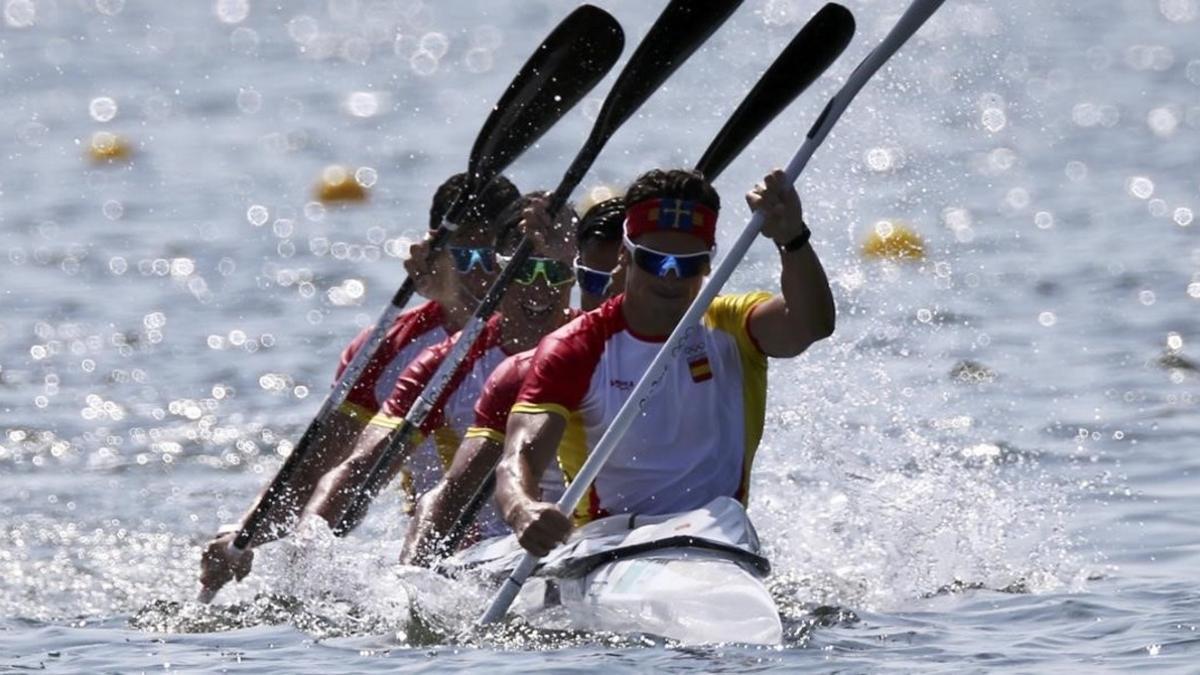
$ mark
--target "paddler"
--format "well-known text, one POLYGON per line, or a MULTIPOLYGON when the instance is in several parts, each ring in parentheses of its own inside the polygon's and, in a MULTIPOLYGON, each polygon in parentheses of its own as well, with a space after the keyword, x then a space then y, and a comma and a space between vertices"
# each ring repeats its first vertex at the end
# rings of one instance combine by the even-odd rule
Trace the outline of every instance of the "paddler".
MULTIPOLYGON (((721 495, 747 500, 751 467, 764 426, 768 358, 794 358, 835 330, 835 308, 827 278, 809 239, 799 197, 782 172, 777 169, 746 195, 750 208, 764 214, 762 234, 776 246, 782 266, 777 294, 763 291, 718 296, 679 353, 678 360, 618 445, 574 515, 577 523, 616 513, 663 514, 698 508, 721 495)), ((503 458, 497 470, 496 495, 500 511, 526 551, 541 557, 568 537, 573 522, 540 494, 539 478, 556 457, 567 479, 572 479, 701 287, 715 251, 719 196, 701 174, 685 170, 653 170, 637 178, 626 193, 625 232, 618 268, 625 274, 625 291, 546 337, 539 344, 508 420, 503 458), (578 447, 563 441, 572 435, 584 439, 578 447)))
MULTIPOLYGON (((496 244, 496 265, 508 265, 507 258, 518 241, 517 232, 526 232, 534 244, 533 253, 517 272, 501 300, 498 313, 491 318, 466 360, 414 438, 400 451, 400 458, 427 444, 421 441, 430 437, 437 451, 430 458, 412 457, 409 466, 422 462, 423 474, 440 476, 444 466, 449 466, 474 417, 474 409, 489 375, 507 357, 535 347, 540 339, 575 315, 569 307, 570 291, 576 278, 572 265, 577 253, 573 236, 578 218, 570 205, 564 207, 553 223, 545 212, 546 194, 537 193, 525 196, 500 219, 502 223, 496 244)), ((398 378, 394 390, 360 436, 353 453, 336 468, 325 475, 304 510, 304 518, 317 517, 336 527, 385 446, 390 432, 400 426, 403 419, 460 337, 456 334, 423 351, 398 378)), ((343 530, 353 527, 365 512, 357 512, 349 523, 342 522, 343 530)), ((489 532, 500 533, 503 523, 495 516, 489 532)), ((392 462, 389 479, 399 470, 401 462, 392 462)), ((419 494, 433 486, 432 482, 418 487, 419 494)))
MULTIPOLYGON (((501 176, 490 183, 461 217, 447 247, 431 261, 427 261, 432 232, 440 226, 466 186, 466 173, 453 175, 435 190, 429 214, 429 230, 423 241, 414 244, 403 266, 426 301, 402 313, 389 329, 385 339, 339 409, 330 418, 298 469, 250 543, 250 549, 287 535, 322 476, 347 458, 368 421, 378 414, 404 368, 426 348, 439 343, 462 328, 497 273, 492 245, 499 216, 516 202, 521 194, 508 178, 501 176)), ((236 533, 227 531, 214 536, 201 559, 201 584, 214 592, 233 578, 241 579, 250 571, 253 553, 237 554, 228 547, 236 533)), ((364 330, 344 349, 335 378, 335 382, 370 335, 370 328, 364 330)))
MULTIPOLYGON (((453 553, 454 542, 446 541, 453 531, 470 524, 462 521, 472 500, 491 474, 503 451, 508 415, 526 375, 534 350, 529 350, 505 359, 490 375, 475 406, 473 424, 467 431, 443 479, 421 497, 412 518, 400 560, 402 564, 426 565, 439 557, 453 553)), ((619 253, 625 211, 623 198, 614 197, 592 205, 580 220, 574 236, 578 253, 574 263, 583 311, 592 310, 621 288, 621 279, 613 275, 619 253)), ((540 498, 544 501, 556 501, 565 488, 562 473, 552 464, 540 477, 540 498)), ((508 532, 495 516, 494 509, 489 506, 484 509, 478 525, 472 527, 467 540, 508 532)), ((530 211, 530 218, 545 218, 545 213, 530 211)), ((578 443, 582 438, 564 438, 563 443, 578 443)), ((491 504, 490 495, 480 495, 491 504)))

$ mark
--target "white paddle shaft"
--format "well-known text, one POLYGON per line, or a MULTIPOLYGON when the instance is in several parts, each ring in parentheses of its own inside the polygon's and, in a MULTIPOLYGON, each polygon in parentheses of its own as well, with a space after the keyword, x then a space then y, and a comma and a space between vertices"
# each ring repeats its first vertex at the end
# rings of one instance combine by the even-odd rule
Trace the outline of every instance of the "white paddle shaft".
MULTIPOLYGON (((653 394, 656 385, 666 377, 688 338, 697 330, 704 314, 760 232, 763 222, 762 213, 755 213, 725 258, 705 283, 700 292, 648 368, 557 504, 564 514, 571 514, 627 431, 653 394)), ((832 97, 785 170, 789 182, 795 182, 811 157, 853 99, 878 70, 925 22, 946 0, 915 0, 880 44, 860 63, 839 92, 832 97)), ((535 568, 538 558, 528 552, 504 582, 479 623, 490 624, 502 619, 525 581, 535 568)))

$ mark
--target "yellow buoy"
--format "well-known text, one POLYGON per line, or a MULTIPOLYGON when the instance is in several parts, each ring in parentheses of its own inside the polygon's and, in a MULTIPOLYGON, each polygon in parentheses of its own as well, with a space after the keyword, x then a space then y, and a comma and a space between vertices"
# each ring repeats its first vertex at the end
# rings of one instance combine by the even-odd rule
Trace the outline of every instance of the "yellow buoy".
POLYGON ((94 133, 87 148, 87 154, 94 163, 109 163, 126 160, 133 154, 132 148, 126 139, 107 131, 101 131, 94 133))
POLYGON ((865 257, 892 260, 922 260, 925 255, 925 248, 923 240, 915 231, 905 224, 898 221, 883 220, 875 224, 873 229, 862 246, 862 253, 865 257))
POLYGON ((338 165, 332 165, 324 169, 320 180, 314 189, 314 193, 317 199, 323 202, 353 202, 364 201, 367 197, 367 189, 357 181, 353 173, 346 167, 338 165))

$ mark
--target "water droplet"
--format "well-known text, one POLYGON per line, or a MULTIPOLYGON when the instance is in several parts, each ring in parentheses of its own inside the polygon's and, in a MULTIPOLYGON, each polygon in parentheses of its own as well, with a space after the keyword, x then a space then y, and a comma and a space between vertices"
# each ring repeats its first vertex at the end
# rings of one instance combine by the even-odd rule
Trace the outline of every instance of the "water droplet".
POLYGON ((248 0, 216 0, 215 5, 215 12, 218 18, 222 23, 231 24, 236 24, 241 22, 247 18, 250 8, 248 0))
POLYGON ((469 72, 478 74, 490 71, 494 65, 494 59, 493 52, 487 48, 474 47, 466 52, 464 59, 465 66, 469 72))
POLYGON ((1158 198, 1150 200, 1147 206, 1148 212, 1155 217, 1162 217, 1166 215, 1168 211, 1168 206, 1165 200, 1158 198))
POLYGON ((1035 214, 1034 221, 1036 226, 1040 229, 1051 229, 1054 225, 1054 218, 1052 214, 1046 211, 1040 211, 1035 214))
POLYGON ((1173 215, 1173 219, 1175 223, 1182 227, 1187 227, 1192 223, 1194 215, 1192 209, 1185 207, 1180 207, 1175 209, 1173 215))
POLYGON ((870 170, 877 172, 885 172, 891 169, 893 165, 893 159, 889 149, 876 147, 867 151, 865 159, 867 165, 870 170))
POLYGON ((1159 9, 1163 16, 1169 21, 1176 23, 1187 23, 1196 20, 1198 13, 1196 0, 1159 0, 1159 9))
POLYGON ((275 220, 272 229, 276 237, 283 238, 287 238, 292 236, 294 229, 294 222, 290 219, 281 218, 275 220))
POLYGON ((1144 290, 1139 293, 1138 298, 1140 303, 1145 306, 1152 306, 1156 301, 1156 296, 1154 292, 1150 290, 1144 290))
POLYGON ((1080 182, 1086 179, 1088 174, 1088 167, 1084 162, 1078 161, 1071 161, 1066 164, 1065 172, 1066 176, 1073 182, 1080 182))
POLYGON ((932 319, 932 312, 928 309, 922 308, 917 311, 917 318, 919 322, 924 323, 929 323, 932 319))
POLYGON ((118 106, 113 98, 105 96, 92 99, 89 104, 89 112, 91 117, 97 121, 102 122, 107 122, 113 119, 116 115, 118 111, 118 106))
POLYGON ((422 36, 419 43, 419 49, 430 53, 434 59, 440 60, 445 55, 448 50, 449 44, 448 38, 443 34, 438 32, 431 32, 422 36))
POLYGON ((1177 351, 1183 348, 1183 340, 1181 335, 1174 332, 1168 333, 1167 342, 1167 347, 1172 350, 1177 351))
POLYGON ((1179 119, 1176 113, 1169 108, 1163 107, 1159 107, 1151 110, 1148 114, 1147 119, 1147 123, 1154 134, 1160 137, 1168 137, 1174 134, 1179 124, 1179 119))
POLYGON ((123 275, 128 269, 127 261, 123 257, 117 256, 110 259, 109 266, 110 271, 115 275, 123 275))
POLYGON ((1148 199, 1154 194, 1154 183, 1149 178, 1141 176, 1130 177, 1127 183, 1127 189, 1132 196, 1141 199, 1148 199))
POLYGON ((989 108, 984 110, 981 116, 981 121, 984 127, 991 133, 997 133, 1003 129, 1007 123, 1006 115, 1003 109, 997 108, 989 108))
POLYGON ((326 212, 324 205, 319 202, 312 201, 304 204, 303 211, 305 216, 309 221, 318 222, 324 219, 326 212))
POLYGON ((269 217, 268 209, 264 206, 260 205, 252 205, 247 211, 247 218, 251 224, 257 227, 264 225, 267 221, 269 217))
POLYGON ((350 94, 345 101, 345 109, 353 116, 363 118, 374 116, 378 113, 379 107, 379 99, 377 95, 370 92, 358 91, 350 94))
POLYGON ((1030 202, 1030 196, 1027 190, 1023 188, 1017 187, 1009 190, 1006 195, 1005 201, 1007 205, 1015 209, 1020 210, 1026 208, 1030 202))
POLYGON ((410 57, 410 68, 417 74, 421 76, 430 76, 436 72, 439 64, 438 59, 429 52, 424 50, 419 50, 410 57))
POLYGON ((102 212, 104 216, 110 220, 117 220, 121 218, 124 212, 123 206, 120 201, 112 200, 107 200, 102 207, 102 212))
POLYGON ((4 18, 7 25, 14 28, 26 28, 35 24, 37 16, 36 6, 32 0, 7 0, 5 4, 4 18))
POLYGON ((354 174, 354 178, 357 183, 368 188, 374 186, 378 179, 378 174, 376 170, 370 167, 359 167, 354 174))
POLYGON ((1043 311, 1038 316, 1038 323, 1045 327, 1050 327, 1056 324, 1057 318, 1053 312, 1047 311, 1043 311))
POLYGON ((121 12, 125 5, 125 0, 96 0, 95 5, 98 12, 108 16, 115 16, 121 12))
POLYGON ((296 42, 302 45, 306 45, 316 39, 319 33, 319 24, 315 18, 307 15, 299 15, 290 20, 287 24, 287 30, 290 37, 296 42))

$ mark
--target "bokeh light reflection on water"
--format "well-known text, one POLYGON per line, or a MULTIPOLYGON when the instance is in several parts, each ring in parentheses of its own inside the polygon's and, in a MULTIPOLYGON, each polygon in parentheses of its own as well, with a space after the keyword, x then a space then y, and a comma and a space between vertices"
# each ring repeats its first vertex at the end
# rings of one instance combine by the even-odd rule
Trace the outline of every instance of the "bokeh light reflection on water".
MULTIPOLYGON (((805 208, 840 304, 838 335, 796 363, 773 365, 770 413, 751 508, 777 568, 772 588, 788 621, 787 648, 668 650, 652 639, 556 633, 554 617, 474 640, 455 637, 485 602, 481 589, 393 566, 407 519, 389 491, 359 534, 340 542, 323 532, 260 551, 255 574, 207 609, 191 603, 200 544, 219 524, 232 521, 287 454, 325 392, 340 348, 377 313, 400 278, 399 259, 424 231, 428 196, 445 175, 460 169, 483 114, 561 8, 545 2, 503 8, 429 3, 55 3, 6 0, 0 46, 6 139, 0 256, 0 579, 0 636, 6 665, 128 670, 257 662, 272 670, 382 669, 401 662, 462 667, 549 668, 605 653, 616 667, 913 669, 943 663, 1052 669, 1082 660, 1111 667, 1185 667, 1194 662, 1197 592, 1182 582, 1196 566, 1196 336, 1200 331, 1200 248, 1192 216, 1200 193, 1194 170, 1200 77, 1195 1, 950 3, 858 99, 800 182, 805 208), (861 241, 878 222, 909 223, 926 241, 924 262, 864 261, 861 241), (345 164, 373 196, 358 206, 322 205, 309 192, 324 167, 345 164), (99 133, 110 154, 88 159, 99 133)), ((751 2, 612 141, 586 184, 620 185, 650 166, 689 163, 768 60, 817 6, 793 0, 751 2)), ((834 87, 892 24, 903 2, 850 2, 860 33, 845 57, 721 178, 726 223, 745 220, 739 194, 792 151, 834 87)), ((600 108, 600 89, 513 168, 523 188, 554 182, 600 108)), ((767 284, 778 270, 772 251, 758 246, 730 284, 736 290, 767 284)), ((657 8, 604 3, 637 37, 657 8)))

